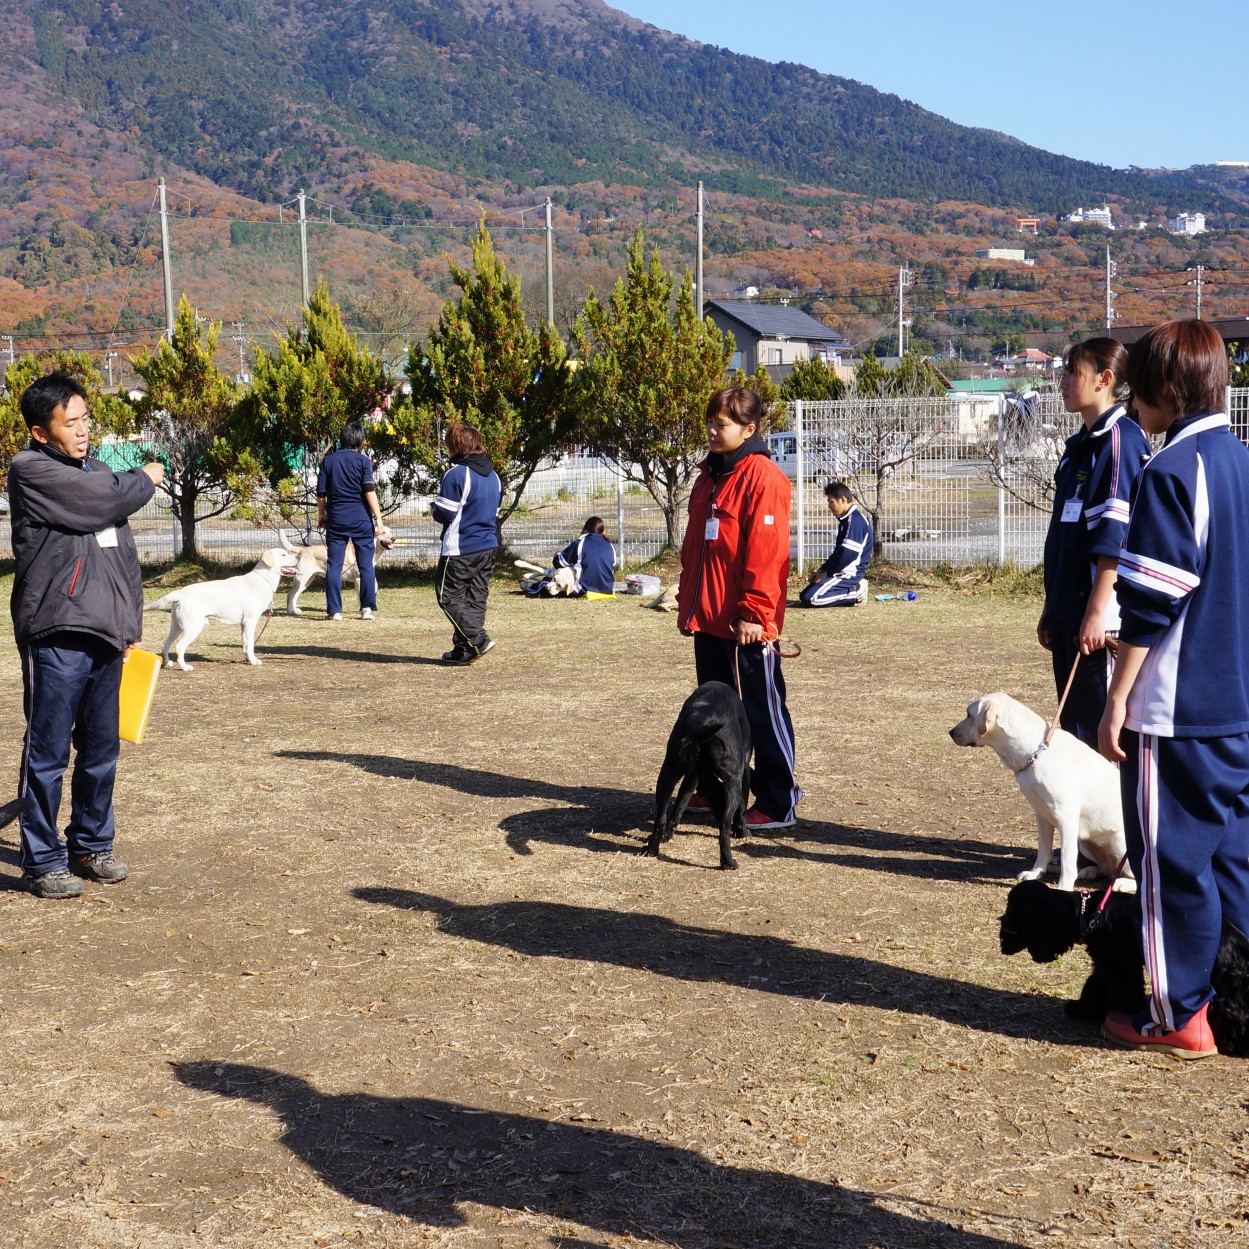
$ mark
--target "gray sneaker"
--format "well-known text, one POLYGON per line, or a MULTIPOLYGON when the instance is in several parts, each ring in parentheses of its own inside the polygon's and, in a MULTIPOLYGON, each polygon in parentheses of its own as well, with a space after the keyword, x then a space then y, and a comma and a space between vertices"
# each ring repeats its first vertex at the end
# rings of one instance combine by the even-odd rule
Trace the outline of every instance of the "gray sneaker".
POLYGON ((100 853, 81 855, 71 855, 69 861, 69 871, 76 876, 102 884, 114 884, 125 880, 129 874, 128 865, 114 857, 112 850, 100 853))
POLYGON ((48 899, 60 899, 76 897, 84 892, 84 885, 65 868, 59 868, 39 875, 24 874, 23 881, 28 891, 37 897, 48 899))

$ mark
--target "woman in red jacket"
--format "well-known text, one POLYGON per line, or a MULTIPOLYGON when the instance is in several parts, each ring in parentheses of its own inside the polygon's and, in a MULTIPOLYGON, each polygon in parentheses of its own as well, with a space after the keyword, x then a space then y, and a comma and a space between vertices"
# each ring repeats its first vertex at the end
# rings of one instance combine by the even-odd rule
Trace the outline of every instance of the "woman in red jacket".
MULTIPOLYGON (((690 499, 678 600, 678 627, 693 638, 698 683, 715 680, 738 686, 751 728, 755 762, 752 783, 755 804, 746 814, 747 829, 790 828, 795 822, 794 809, 802 794, 794 778, 795 747, 780 659, 772 644, 783 628, 789 566, 790 483, 771 459, 760 430, 765 412, 756 392, 736 385, 716 392, 709 401, 706 414, 709 455, 700 468, 690 499)), ((708 809, 705 801, 695 796, 690 809, 708 809)))

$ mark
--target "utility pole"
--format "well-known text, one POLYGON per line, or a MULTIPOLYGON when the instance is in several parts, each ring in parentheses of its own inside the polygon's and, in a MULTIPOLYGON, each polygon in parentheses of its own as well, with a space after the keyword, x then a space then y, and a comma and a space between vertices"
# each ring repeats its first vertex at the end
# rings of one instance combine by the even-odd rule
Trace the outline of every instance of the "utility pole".
POLYGON ((0 335, 7 344, 6 350, 9 358, 9 366, 11 367, 15 362, 14 335, 0 335))
POLYGON ((1204 270, 1204 266, 1199 263, 1196 266, 1196 319, 1201 320, 1202 316, 1202 279, 1204 270))
POLYGON ((106 365, 108 376, 108 386, 111 391, 114 385, 114 378, 112 360, 118 353, 111 351, 106 351, 106 365))
POLYGON ((174 330, 175 313, 172 292, 171 261, 169 238, 168 215, 166 199, 166 185, 162 176, 158 184, 162 247, 162 257, 167 340, 172 345, 174 330))
POLYGON ((704 240, 704 188, 702 180, 697 182, 696 212, 697 232, 695 287, 696 315, 701 326, 704 315, 704 281, 703 262, 704 240))
POLYGON ((1108 331, 1112 328, 1115 317, 1113 302, 1114 292, 1111 287, 1111 281, 1117 272, 1117 265, 1111 260, 1110 248, 1108 243, 1106 249, 1105 309, 1105 324, 1108 331))
POLYGON ((301 189, 298 194, 300 239, 302 304, 306 308, 310 302, 310 293, 307 240, 306 193, 301 189))
POLYGON ((553 256, 553 238, 552 201, 548 196, 545 201, 545 265, 546 301, 546 318, 549 325, 554 329, 553 256))
POLYGON ((899 269, 898 288, 898 354, 900 360, 905 354, 904 291, 913 284, 913 275, 908 266, 904 265, 899 269))

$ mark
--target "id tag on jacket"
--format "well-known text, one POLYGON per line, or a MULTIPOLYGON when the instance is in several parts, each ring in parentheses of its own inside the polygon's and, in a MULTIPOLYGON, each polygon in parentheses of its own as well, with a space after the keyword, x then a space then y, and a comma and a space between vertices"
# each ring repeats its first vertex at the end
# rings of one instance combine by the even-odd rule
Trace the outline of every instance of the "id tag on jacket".
POLYGON ((1077 496, 1067 500, 1061 514, 1061 523, 1073 523, 1080 519, 1082 512, 1082 499, 1077 496))
POLYGON ((115 526, 110 526, 98 532, 95 535, 100 546, 106 549, 118 547, 118 538, 117 531, 115 526))
POLYGON ((705 540, 713 540, 718 537, 719 527, 719 518, 710 518, 706 521, 705 530, 705 540))

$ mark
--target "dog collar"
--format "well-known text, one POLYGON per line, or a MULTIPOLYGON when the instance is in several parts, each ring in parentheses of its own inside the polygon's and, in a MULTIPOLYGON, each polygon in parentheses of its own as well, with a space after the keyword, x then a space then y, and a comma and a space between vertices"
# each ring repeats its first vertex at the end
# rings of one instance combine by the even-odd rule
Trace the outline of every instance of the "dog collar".
POLYGON ((1048 734, 1031 754, 1023 766, 1015 770, 1015 774, 1018 776, 1032 767, 1040 756, 1048 747, 1050 743, 1048 734))

